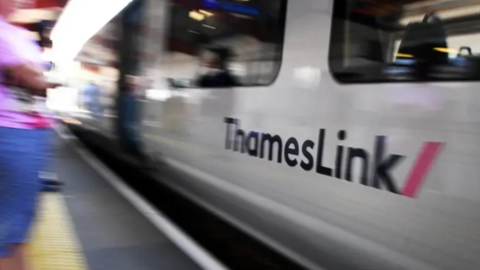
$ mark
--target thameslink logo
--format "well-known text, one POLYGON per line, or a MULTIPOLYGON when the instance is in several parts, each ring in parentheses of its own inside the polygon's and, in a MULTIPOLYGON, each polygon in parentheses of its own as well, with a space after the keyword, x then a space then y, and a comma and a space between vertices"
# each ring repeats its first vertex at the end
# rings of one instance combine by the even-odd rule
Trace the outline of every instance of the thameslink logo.
MULTIPOLYGON (((346 180, 352 182, 353 160, 358 160, 361 165, 360 184, 380 189, 384 188, 390 192, 414 198, 419 192, 430 169, 441 150, 443 143, 435 142, 425 142, 405 182, 404 186, 400 189, 391 173, 395 167, 400 164, 404 157, 396 154, 388 154, 386 150, 387 136, 376 136, 373 151, 373 156, 365 149, 338 145, 336 148, 335 165, 334 169, 325 166, 323 160, 324 142, 326 134, 326 129, 320 129, 317 142, 317 153, 313 153, 315 142, 307 139, 300 145, 296 138, 290 137, 285 141, 278 135, 253 131, 248 133, 240 128, 240 119, 226 117, 224 121, 226 125, 226 135, 225 148, 236 152, 245 153, 251 156, 263 158, 280 163, 284 162, 291 167, 299 166, 306 171, 310 171, 314 168, 317 173, 327 176, 346 180), (342 164, 345 159, 346 164, 342 164)), ((347 139, 347 132, 341 129, 337 134, 338 141, 343 141, 347 139)))

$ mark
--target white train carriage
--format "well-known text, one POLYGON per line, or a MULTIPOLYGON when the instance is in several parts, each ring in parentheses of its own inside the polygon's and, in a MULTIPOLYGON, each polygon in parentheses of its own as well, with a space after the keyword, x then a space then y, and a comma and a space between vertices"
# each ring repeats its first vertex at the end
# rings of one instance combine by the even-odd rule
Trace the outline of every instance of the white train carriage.
POLYGON ((137 131, 141 139, 142 151, 170 168, 170 174, 162 174, 162 181, 296 261, 311 269, 377 269, 448 270, 479 269, 480 265, 480 84, 480 1, 462 0, 407 1, 325 0, 228 0, 145 0, 139 23, 146 29, 135 44, 142 53, 137 69, 125 72, 149 82, 138 99, 142 106, 137 131), (211 46, 220 47, 232 53, 223 71, 212 71, 209 60, 218 61, 218 54, 210 51, 211 46), (199 87, 201 79, 226 73, 235 81, 199 87))

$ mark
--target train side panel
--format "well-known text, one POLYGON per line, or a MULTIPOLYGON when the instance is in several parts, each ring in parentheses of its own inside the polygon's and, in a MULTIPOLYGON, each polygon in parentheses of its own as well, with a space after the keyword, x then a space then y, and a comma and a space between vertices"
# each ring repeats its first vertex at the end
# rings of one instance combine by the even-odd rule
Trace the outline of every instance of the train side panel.
POLYGON ((164 181, 207 205, 311 268, 340 269, 476 269, 480 261, 477 257, 479 233, 477 222, 480 218, 478 199, 479 184, 475 176, 480 171, 476 157, 479 152, 475 139, 478 135, 475 113, 464 111, 478 107, 477 83, 423 83, 342 85, 335 80, 329 70, 329 42, 333 5, 332 1, 288 1, 284 46, 279 75, 273 84, 265 87, 241 87, 230 89, 176 89, 163 101, 147 101, 146 110, 162 108, 162 112, 150 117, 158 126, 143 126, 142 134, 147 149, 172 167, 172 176, 164 181), (338 163, 339 146, 343 147, 342 164, 338 163), (242 142, 248 138, 250 146, 242 152, 242 142), (275 146, 271 157, 268 142, 275 146), (383 172, 389 176, 377 176, 383 172))
MULTIPOLYGON (((237 23, 241 18, 255 22, 246 23, 253 34, 214 22, 221 10, 215 6, 188 6, 182 1, 148 0, 142 23, 150 30, 142 36, 143 54, 138 75, 152 82, 141 102, 142 108, 140 133, 144 152, 158 161, 162 181, 311 269, 478 269, 480 262, 479 199, 480 147, 477 114, 480 103, 479 83, 473 80, 450 82, 369 82, 349 83, 334 71, 338 55, 357 50, 360 56, 347 59, 352 66, 367 67, 362 47, 343 46, 346 40, 333 40, 336 20, 331 19, 337 7, 332 0, 277 1, 261 6, 255 1, 240 10, 231 10, 226 23, 237 23), (202 72, 202 58, 196 55, 198 47, 188 47, 196 41, 179 31, 209 35, 219 44, 233 46, 237 54, 235 70, 249 87, 217 88, 170 88, 166 78, 193 79, 202 72), (282 23, 275 16, 286 21, 284 33, 266 34, 260 31, 265 25, 282 23), (272 20, 263 18, 264 9, 275 15, 272 20), (225 37, 214 32, 228 33, 225 37)), ((475 35, 459 36, 449 38, 450 47, 468 45, 475 51, 475 35)), ((372 34, 367 26, 355 26, 354 22, 347 27, 357 27, 360 39, 372 34)), ((391 48, 401 46, 394 39, 391 48)))

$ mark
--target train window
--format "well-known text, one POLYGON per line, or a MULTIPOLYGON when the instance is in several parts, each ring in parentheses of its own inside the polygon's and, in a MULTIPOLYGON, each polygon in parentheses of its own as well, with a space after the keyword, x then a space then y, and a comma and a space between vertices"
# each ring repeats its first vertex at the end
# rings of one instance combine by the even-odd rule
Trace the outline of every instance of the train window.
POLYGON ((480 1, 462 0, 394 0, 389 1, 373 0, 335 0, 334 4, 329 55, 329 63, 332 74, 341 83, 424 81, 480 80, 480 1))
POLYGON ((204 86, 208 85, 203 78, 214 71, 223 70, 231 76, 235 86, 254 86, 271 84, 275 79, 280 69, 285 25, 286 0, 255 0, 247 1, 219 0, 170 0, 170 23, 168 31, 165 75, 172 81, 185 80, 194 81, 188 85, 204 86))

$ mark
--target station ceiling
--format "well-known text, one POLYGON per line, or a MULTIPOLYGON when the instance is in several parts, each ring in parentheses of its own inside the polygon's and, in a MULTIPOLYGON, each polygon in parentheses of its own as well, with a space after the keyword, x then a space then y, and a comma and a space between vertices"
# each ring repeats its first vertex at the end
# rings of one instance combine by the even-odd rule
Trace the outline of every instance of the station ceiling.
POLYGON ((18 26, 24 27, 31 32, 33 37, 37 40, 39 40, 40 30, 39 25, 42 24, 49 27, 47 28, 52 28, 60 16, 62 12, 68 1, 69 0, 36 0, 34 7, 27 9, 19 9, 13 14, 8 18, 9 21, 18 26))

